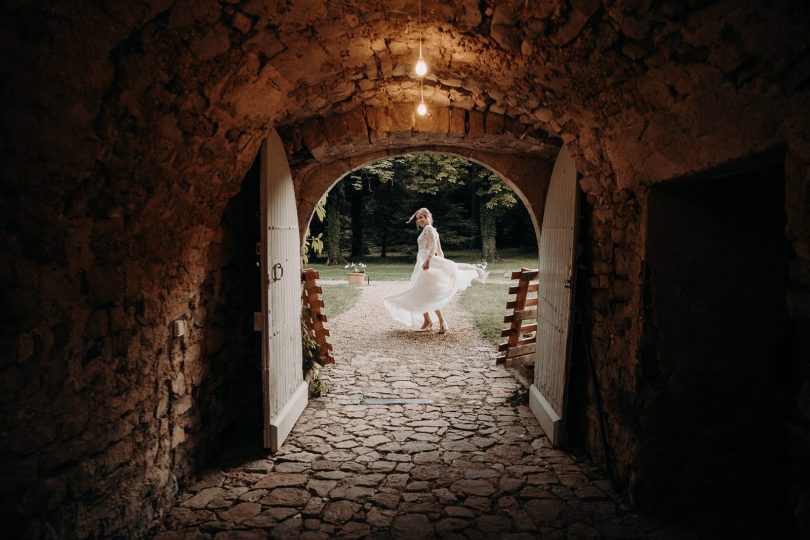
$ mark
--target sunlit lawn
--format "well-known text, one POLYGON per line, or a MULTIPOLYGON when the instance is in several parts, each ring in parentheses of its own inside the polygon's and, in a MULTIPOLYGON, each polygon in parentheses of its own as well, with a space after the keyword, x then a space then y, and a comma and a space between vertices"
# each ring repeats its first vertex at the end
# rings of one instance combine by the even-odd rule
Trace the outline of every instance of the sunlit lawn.
MULTIPOLYGON (((487 265, 491 282, 497 280, 501 283, 474 284, 460 294, 459 299, 462 308, 469 312, 472 316, 474 324, 488 341, 495 345, 501 342, 500 332, 504 326, 503 319, 506 314, 506 302, 512 298, 508 293, 508 288, 515 283, 507 275, 522 268, 537 268, 537 255, 530 252, 506 249, 499 251, 503 261, 487 265)), ((385 258, 370 256, 351 260, 365 263, 371 281, 392 280, 405 281, 410 278, 414 264, 414 255, 404 256, 393 254, 385 258)), ((322 284, 323 296, 327 317, 333 318, 352 307, 358 299, 361 291, 361 287, 344 284, 322 284)), ((308 263, 305 267, 318 270, 321 280, 345 280, 348 270, 342 266, 327 266, 322 260, 308 263)), ((480 255, 477 251, 448 251, 445 256, 457 262, 477 263, 481 262, 480 255)))
MULTIPOLYGON (((415 263, 415 254, 404 256, 397 253, 393 253, 384 258, 374 255, 351 259, 352 262, 361 262, 367 265, 366 271, 372 281, 388 280, 403 281, 410 279, 415 263)), ((489 263, 487 269, 490 273, 491 278, 504 279, 504 274, 518 270, 522 267, 537 268, 537 254, 525 250, 511 249, 499 250, 502 261, 494 263, 489 263)), ((343 265, 333 266, 326 266, 324 258, 310 260, 304 267, 317 269, 321 279, 337 280, 344 280, 348 271, 343 265)), ((448 258, 457 262, 472 263, 482 263, 480 252, 472 250, 458 251, 448 250, 445 254, 448 258)))
POLYGON ((501 332, 504 327, 503 319, 506 314, 506 301, 513 298, 508 292, 510 284, 504 283, 490 283, 488 284, 475 284, 460 293, 459 299, 461 306, 472 315, 474 325, 481 332, 485 339, 495 345, 499 344, 501 340, 501 332))
POLYGON ((322 285, 322 296, 324 303, 324 310, 328 318, 332 319, 341 313, 351 308, 357 301, 361 292, 360 287, 346 284, 339 284, 335 285, 329 284, 322 285))

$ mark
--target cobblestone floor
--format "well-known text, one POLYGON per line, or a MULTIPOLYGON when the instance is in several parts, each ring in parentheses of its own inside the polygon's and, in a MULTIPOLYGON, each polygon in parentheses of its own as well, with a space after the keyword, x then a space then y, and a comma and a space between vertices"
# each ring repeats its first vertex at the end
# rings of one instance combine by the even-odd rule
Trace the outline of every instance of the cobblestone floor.
POLYGON ((330 321, 336 363, 321 374, 329 389, 327 396, 312 400, 279 453, 228 468, 206 472, 180 495, 157 537, 161 540, 172 538, 434 538, 609 538, 692 537, 665 530, 633 514, 594 468, 563 451, 552 449, 525 403, 523 389, 510 372, 494 363, 494 348, 481 339, 462 310, 452 304, 446 311, 451 325, 450 334, 420 333, 398 327, 386 317, 381 297, 405 286, 403 282, 379 282, 363 287, 363 296, 356 307, 330 321))

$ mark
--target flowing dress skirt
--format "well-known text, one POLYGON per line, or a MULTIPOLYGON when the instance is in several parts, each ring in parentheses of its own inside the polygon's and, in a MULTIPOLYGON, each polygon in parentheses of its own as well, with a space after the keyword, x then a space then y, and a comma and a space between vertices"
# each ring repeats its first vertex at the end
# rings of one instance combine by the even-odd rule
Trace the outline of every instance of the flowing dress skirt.
POLYGON ((452 299, 456 292, 466 289, 474 280, 483 281, 487 275, 482 269, 470 264, 460 263, 438 256, 432 256, 429 270, 423 271, 424 257, 418 258, 411 277, 409 288, 400 293, 385 297, 383 303, 393 319, 407 325, 417 327, 421 326, 424 322, 423 313, 428 312, 433 323, 438 321, 434 311, 444 308, 452 299))

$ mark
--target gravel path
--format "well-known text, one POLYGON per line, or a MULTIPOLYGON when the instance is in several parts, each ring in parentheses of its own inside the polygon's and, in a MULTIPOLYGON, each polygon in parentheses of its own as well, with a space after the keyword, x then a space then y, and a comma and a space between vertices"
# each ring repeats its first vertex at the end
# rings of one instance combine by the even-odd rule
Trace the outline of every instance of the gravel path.
POLYGON ((507 370, 494 364, 494 347, 483 341, 470 323, 469 316, 454 304, 446 309, 452 332, 446 334, 420 333, 394 325, 383 309, 382 297, 406 287, 405 282, 376 282, 363 287, 361 298, 353 308, 329 321, 336 363, 323 369, 322 378, 329 390, 324 397, 312 399, 280 451, 230 468, 208 471, 180 495, 156 538, 290 538, 313 539, 344 538, 633 538, 660 537, 662 531, 627 511, 626 506, 592 467, 563 451, 551 448, 527 406, 519 403, 526 393, 507 370))
POLYGON ((519 387, 506 370, 494 367, 495 347, 484 340, 473 326, 468 313, 460 308, 456 300, 442 312, 450 326, 449 333, 439 334, 435 330, 428 332, 419 332, 394 321, 388 316, 382 301, 384 296, 402 291, 407 287, 407 282, 373 282, 362 288, 362 295, 355 307, 330 320, 329 325, 336 363, 325 370, 322 377, 329 387, 331 399, 339 401, 367 398, 416 398, 431 399, 438 402, 477 403, 486 399, 488 392, 499 399, 512 395, 519 387), (476 375, 463 381, 457 379, 465 372, 473 371, 476 375), (494 375, 497 385, 487 388, 486 380, 494 375))

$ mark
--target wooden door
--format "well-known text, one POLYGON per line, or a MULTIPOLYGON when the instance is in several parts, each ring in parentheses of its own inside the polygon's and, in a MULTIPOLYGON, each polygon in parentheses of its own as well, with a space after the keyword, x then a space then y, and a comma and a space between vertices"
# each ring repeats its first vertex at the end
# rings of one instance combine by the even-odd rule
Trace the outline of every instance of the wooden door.
POLYGON ((262 214, 261 249, 262 301, 262 373, 264 420, 264 444, 274 452, 280 447, 306 406, 308 399, 307 384, 303 381, 302 362, 300 280, 300 251, 298 222, 292 177, 281 140, 274 129, 263 144, 261 162, 261 202, 262 214))
POLYGON ((578 206, 578 188, 575 164, 568 147, 564 146, 559 153, 553 169, 546 201, 540 237, 537 347, 535 363, 534 383, 530 388, 530 407, 554 447, 561 445, 564 437, 565 404, 571 345, 571 325, 574 287, 578 206))

